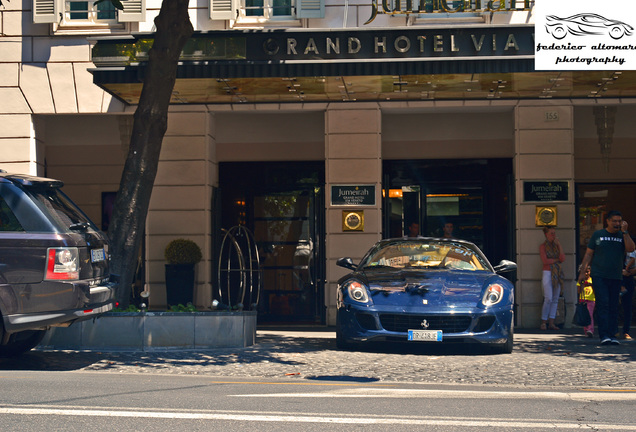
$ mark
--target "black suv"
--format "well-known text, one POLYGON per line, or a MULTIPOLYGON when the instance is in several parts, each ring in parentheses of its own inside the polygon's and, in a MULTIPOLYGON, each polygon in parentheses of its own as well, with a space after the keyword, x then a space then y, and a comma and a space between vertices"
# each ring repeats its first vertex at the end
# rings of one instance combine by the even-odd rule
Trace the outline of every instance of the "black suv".
POLYGON ((19 174, 10 174, 0 169, 0 316, 0 357, 16 355, 29 350, 39 343, 50 326, 67 326, 76 321, 92 318, 112 309, 115 285, 109 279, 109 255, 106 237, 60 189, 63 185, 62 181, 19 174))

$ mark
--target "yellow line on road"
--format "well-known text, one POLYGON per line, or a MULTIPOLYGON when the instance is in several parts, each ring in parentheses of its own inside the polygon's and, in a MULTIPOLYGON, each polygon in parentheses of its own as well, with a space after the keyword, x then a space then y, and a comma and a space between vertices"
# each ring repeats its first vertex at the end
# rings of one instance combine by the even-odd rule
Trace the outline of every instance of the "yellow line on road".
POLYGON ((211 381, 210 384, 247 384, 270 385, 277 385, 300 386, 359 386, 370 387, 368 386, 377 387, 394 387, 397 385, 387 384, 359 383, 308 383, 304 382, 292 383, 270 382, 253 382, 231 381, 211 381))
POLYGON ((588 389, 584 388, 579 390, 582 390, 580 391, 599 392, 625 392, 629 393, 632 392, 636 393, 636 389, 588 389))

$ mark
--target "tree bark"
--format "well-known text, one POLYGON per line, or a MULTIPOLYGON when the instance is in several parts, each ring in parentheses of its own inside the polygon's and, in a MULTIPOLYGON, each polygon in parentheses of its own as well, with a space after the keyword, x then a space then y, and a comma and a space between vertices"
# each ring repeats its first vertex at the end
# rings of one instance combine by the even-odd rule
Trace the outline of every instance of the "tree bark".
POLYGON ((155 20, 156 29, 153 46, 149 52, 149 60, 147 65, 139 104, 134 115, 134 121, 130 145, 114 207, 109 233, 111 261, 111 273, 120 277, 116 298, 122 308, 128 306, 139 253, 145 231, 145 223, 158 166, 163 137, 166 131, 169 105, 176 78, 179 56, 185 44, 194 31, 188 13, 188 0, 164 0, 159 14, 155 20))

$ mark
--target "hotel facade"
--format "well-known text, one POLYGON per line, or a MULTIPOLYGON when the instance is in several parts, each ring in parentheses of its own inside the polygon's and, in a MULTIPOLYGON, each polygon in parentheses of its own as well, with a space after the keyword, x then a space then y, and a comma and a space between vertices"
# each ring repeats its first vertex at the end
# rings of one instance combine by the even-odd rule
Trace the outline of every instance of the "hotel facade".
MULTIPOLYGON (((174 91, 147 223, 137 285, 148 293, 151 309, 166 305, 163 250, 170 239, 192 238, 203 250, 204 259, 198 266, 195 305, 209 309, 219 290, 218 254, 223 233, 240 224, 253 233, 259 251, 263 285, 259 303, 259 323, 334 325, 337 280, 346 272, 335 264, 343 255, 358 260, 378 239, 403 236, 407 225, 418 221, 422 235, 439 236, 444 223, 453 222, 455 236, 478 244, 494 265, 504 258, 516 262, 516 326, 538 327, 543 299, 539 246, 544 240, 542 225, 555 225, 566 253, 564 298, 569 314, 576 299, 576 269, 591 233, 602 226, 604 213, 617 208, 636 230, 636 74, 631 71, 535 71, 533 2, 481 2, 340 0, 192 0, 189 13, 195 32, 184 50, 174 91)), ((132 125, 160 1, 124 0, 124 12, 85 0, 4 0, 0 12, 0 169, 63 179, 65 192, 105 231, 127 153, 132 125)))

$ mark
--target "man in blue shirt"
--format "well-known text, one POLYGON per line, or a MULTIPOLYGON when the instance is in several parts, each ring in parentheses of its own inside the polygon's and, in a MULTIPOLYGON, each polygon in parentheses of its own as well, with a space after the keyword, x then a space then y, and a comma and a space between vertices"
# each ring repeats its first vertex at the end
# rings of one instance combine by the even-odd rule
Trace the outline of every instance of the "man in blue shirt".
POLYGON ((623 265, 625 254, 635 250, 635 244, 627 231, 628 227, 627 222, 622 220, 621 213, 613 210, 609 212, 606 219, 607 227, 594 232, 588 244, 586 252, 582 262, 578 281, 581 282, 586 278, 585 273, 589 263, 593 282, 593 288, 596 299, 596 309, 598 317, 598 326, 601 345, 618 345, 619 343, 615 336, 618 331, 618 311, 623 265))

